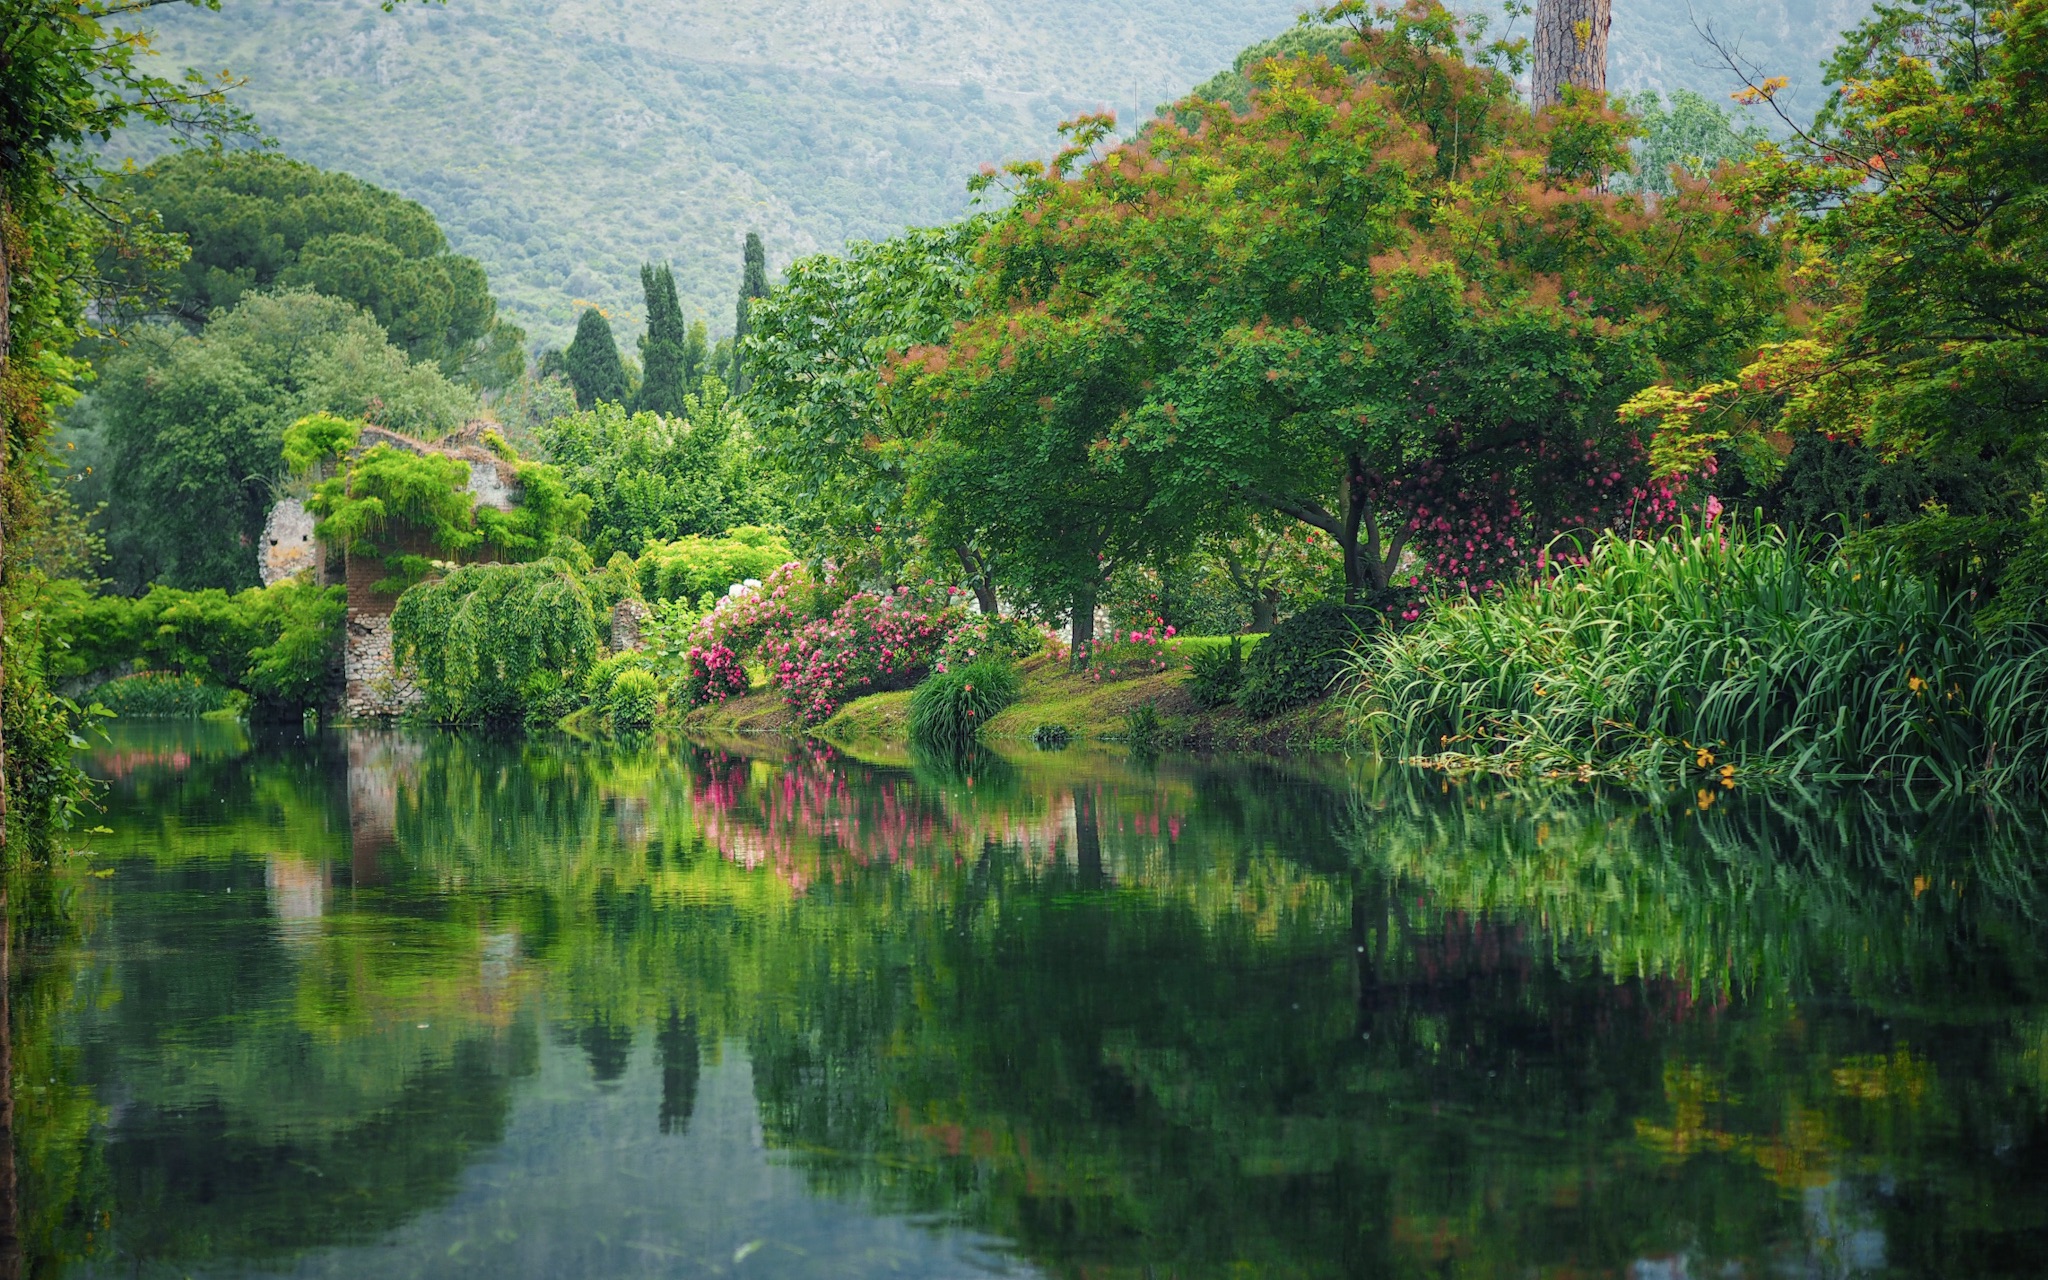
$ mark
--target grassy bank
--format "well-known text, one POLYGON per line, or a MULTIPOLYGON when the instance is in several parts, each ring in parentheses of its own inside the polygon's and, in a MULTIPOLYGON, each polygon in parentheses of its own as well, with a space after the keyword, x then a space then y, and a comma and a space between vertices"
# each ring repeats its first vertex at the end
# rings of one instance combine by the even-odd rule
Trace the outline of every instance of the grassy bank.
MULTIPOLYGON (((983 736, 1000 741, 1028 741, 1041 726, 1060 726, 1075 741, 1118 740, 1128 737, 1132 714, 1149 705, 1158 720, 1153 741, 1162 746, 1254 750, 1309 749, 1335 746, 1345 738, 1342 711, 1328 700, 1267 720, 1254 719, 1231 705, 1209 710, 1198 706, 1187 690, 1185 667, 1141 678, 1100 683, 1043 654, 1023 663, 1019 700, 989 722, 983 736)), ((850 702, 813 732, 834 742, 900 742, 909 739, 910 692, 876 694, 850 702)), ((684 721, 692 731, 735 733, 803 732, 776 692, 759 687, 746 696, 691 712, 684 721)))

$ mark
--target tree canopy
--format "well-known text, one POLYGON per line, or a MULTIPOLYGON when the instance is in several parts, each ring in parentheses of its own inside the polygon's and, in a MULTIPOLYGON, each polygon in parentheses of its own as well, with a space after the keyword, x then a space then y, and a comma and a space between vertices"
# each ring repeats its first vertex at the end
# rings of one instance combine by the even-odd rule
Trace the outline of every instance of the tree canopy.
MULTIPOLYGON (((1681 480, 1711 475, 1723 456, 1741 460, 1763 478, 1774 475, 1786 442, 1815 433, 1868 452, 1871 468, 1905 469, 1926 481, 1947 477, 1916 518, 1899 523, 1891 537, 1960 588, 2006 595, 2010 611, 2031 614, 2048 601, 2048 524, 2038 515, 2048 406, 2048 53, 2048 0, 1997 6, 1968 0, 1920 0, 1882 10, 1847 35, 1829 72, 1837 89, 1812 126, 1764 148, 1730 194, 1777 220, 1796 272, 1797 304, 1811 320, 1792 340, 1764 345, 1741 372, 1654 388, 1636 399, 1631 412, 1658 425, 1660 469, 1681 480)), ((1782 80, 1753 84, 1746 97, 1776 107, 1782 80)), ((1872 516, 1871 503, 1845 513, 1852 528, 1872 516)))
POLYGON ((438 223, 426 207, 344 173, 330 172, 271 152, 245 151, 219 155, 180 151, 123 180, 122 197, 190 247, 186 260, 164 281, 171 309, 186 319, 202 323, 218 310, 233 308, 247 294, 276 287, 303 287, 352 302, 374 317, 391 342, 415 361, 436 363, 447 376, 500 386, 523 370, 523 334, 498 318, 484 270, 474 259, 452 253, 438 223))
POLYGON ((108 540, 116 585, 133 592, 152 581, 185 588, 240 588, 257 582, 257 546, 283 470, 283 436, 288 425, 312 413, 333 413, 431 440, 456 428, 475 411, 475 397, 429 365, 415 364, 388 342, 373 320, 342 299, 300 291, 251 294, 196 335, 168 322, 141 325, 102 364, 102 384, 95 399, 108 453, 108 540))
POLYGON ((648 326, 640 341, 642 380, 633 403, 634 412, 648 412, 670 417, 685 413, 684 397, 696 391, 704 354, 702 327, 693 332, 684 322, 672 271, 666 263, 658 267, 648 264, 641 268, 648 326))
POLYGON ((764 520, 770 507, 760 484, 751 438, 732 410, 720 383, 711 378, 701 384, 701 394, 686 395, 674 416, 662 417, 650 412, 630 414, 612 401, 542 425, 537 434, 549 457, 561 468, 568 489, 591 503, 586 537, 595 558, 603 563, 616 551, 636 558, 647 545, 693 535, 708 535, 764 520))
POLYGON ((1480 46, 1440 6, 1423 5, 1357 28, 1345 69, 1320 56, 1258 63, 1250 108, 1187 99, 1130 142, 1109 148, 1107 120, 1080 120, 1053 163, 1011 167, 1015 202, 978 243, 969 318, 944 343, 909 352, 897 371, 928 417, 931 445, 920 453, 924 491, 946 533, 984 541, 1015 588, 1036 597, 1061 580, 1078 593, 1096 566, 1171 548, 1249 507, 1303 522, 1337 542, 1353 595, 1385 587, 1411 547, 1445 579, 1479 589, 1524 569, 1559 531, 1645 525, 1671 514, 1669 497, 1648 488, 1643 442, 1615 413, 1626 396, 1667 370, 1729 370, 1771 322, 1776 256, 1755 223, 1712 195, 1691 191, 1654 206, 1603 189, 1626 164, 1630 123, 1583 94, 1538 119, 1517 101, 1498 47, 1480 46))

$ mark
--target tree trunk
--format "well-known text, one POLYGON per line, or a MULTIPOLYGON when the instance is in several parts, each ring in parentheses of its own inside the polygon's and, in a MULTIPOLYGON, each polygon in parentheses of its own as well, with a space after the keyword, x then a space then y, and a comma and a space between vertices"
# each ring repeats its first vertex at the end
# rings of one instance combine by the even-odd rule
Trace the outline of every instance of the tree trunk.
POLYGON ((1091 585, 1075 592, 1071 624, 1070 669, 1079 670, 1086 668, 1089 662, 1094 641, 1095 612, 1099 596, 1097 586, 1091 585))
POLYGON ((968 546, 956 546, 956 552, 976 599, 978 610, 985 616, 997 616, 999 611, 999 600, 988 570, 987 562, 968 546))
MULTIPOLYGON (((11 254, 13 246, 7 242, 7 228, 12 226, 11 208, 4 195, 0 193, 0 393, 8 387, 11 351, 11 254)), ((13 410, 0 406, 0 566, 4 566, 6 465, 14 425, 13 410)), ((9 858, 6 832, 8 812, 6 753, 4 735, 4 712, 0 712, 0 874, 4 874, 9 858)), ((4 648, 6 623, 4 597, 0 595, 0 648, 4 648)), ((4 664, 0 664, 0 706, 4 706, 6 675, 4 664)), ((0 593, 5 591, 4 569, 0 569, 0 593)))
POLYGON ((1562 101, 1562 90, 1566 84, 1604 94, 1606 90, 1606 63, 1612 0, 1538 0, 1535 12, 1534 54, 1531 86, 1532 106, 1539 112, 1562 101))
POLYGON ((1274 592, 1262 590, 1251 596, 1251 632, 1261 634, 1270 633, 1275 625, 1277 612, 1277 600, 1274 592))
POLYGON ((18 1189, 15 1155, 11 1007, 11 923, 9 894, 0 886, 0 1280, 18 1280, 23 1271, 23 1252, 19 1235, 18 1189))

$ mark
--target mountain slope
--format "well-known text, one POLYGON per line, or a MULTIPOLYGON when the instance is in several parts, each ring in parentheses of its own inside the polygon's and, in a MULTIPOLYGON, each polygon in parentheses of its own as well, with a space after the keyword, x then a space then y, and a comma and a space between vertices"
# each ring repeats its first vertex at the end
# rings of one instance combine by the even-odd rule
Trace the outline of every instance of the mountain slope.
MULTIPOLYGON (((626 335, 639 331, 638 267, 643 260, 672 260, 686 313, 729 331, 744 233, 759 229, 776 270, 796 255, 955 216, 967 205, 963 182, 984 163, 1048 151, 1059 119, 1108 105, 1133 122, 1230 62, 1237 50, 1290 24, 1301 0, 1037 0, 1026 6, 984 0, 649 0, 627 7, 599 0, 461 0, 382 13, 375 0, 230 0, 219 13, 173 6, 159 11, 166 61, 246 74, 242 100, 292 155, 363 177, 428 205, 458 251, 483 261, 507 313, 539 342, 566 343, 578 299, 602 305, 626 335)), ((1616 88, 1690 86, 1725 93, 1727 77, 1704 68, 1683 2, 1617 0, 1613 58, 1616 88)), ((1699 0, 1700 17, 1740 33, 1777 70, 1811 67, 1852 0, 1699 0)))

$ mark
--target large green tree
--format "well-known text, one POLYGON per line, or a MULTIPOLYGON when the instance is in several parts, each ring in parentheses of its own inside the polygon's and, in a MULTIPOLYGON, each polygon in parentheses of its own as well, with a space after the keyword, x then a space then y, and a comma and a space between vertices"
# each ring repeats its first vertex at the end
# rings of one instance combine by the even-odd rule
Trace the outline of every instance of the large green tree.
MULTIPOLYGON (((1336 543, 1352 596, 1384 588, 1412 548, 1446 578, 1479 589, 1527 566, 1560 531, 1642 524, 1669 509, 1665 495, 1643 490, 1647 460, 1617 405, 1668 370, 1729 369, 1767 323, 1776 289, 1772 248, 1751 223, 1699 191, 1651 206, 1603 189, 1626 164, 1630 123, 1585 94, 1537 119, 1518 100, 1506 68, 1514 47, 1476 47, 1452 14, 1430 3, 1375 21, 1357 5, 1335 6, 1357 20, 1344 69, 1320 57, 1263 62, 1248 112, 1224 102, 1183 101, 1135 141, 1108 149, 1105 123, 1085 123, 1053 164, 1014 166, 1015 204, 980 245, 975 316, 939 351, 912 354, 903 367, 934 393, 933 499, 949 522, 977 528, 996 546, 1044 554, 1036 533, 1006 529, 1028 487, 1011 469, 1034 457, 1053 467, 1045 494, 1088 477, 1133 530, 1203 529, 1247 505, 1304 523, 1336 543), (1032 415, 1063 442, 1019 454, 1032 415), (1014 492, 987 487, 1007 474, 1014 492)), ((1091 522, 1055 505, 1044 514, 1072 534, 1091 522)), ((1062 558, 1083 565, 1090 554, 1070 546, 1062 558)))
MULTIPOLYGON (((53 819, 78 792, 67 712, 52 696, 42 675, 50 658, 40 601, 50 581, 49 535, 66 525, 47 464, 55 411, 74 397, 85 372, 75 345, 101 328, 93 303, 111 298, 96 276, 101 247, 117 239, 128 253, 160 262, 165 247, 98 193, 107 175, 96 161, 97 145, 128 124, 147 123, 184 138, 218 139, 250 129, 248 120, 224 96, 232 81, 188 71, 180 81, 150 69, 151 35, 131 22, 152 4, 70 0, 0 1, 0 424, 5 426, 0 448, 0 669, 0 853, 18 827, 43 840, 53 819)), ((0 1025, 0 1271, 20 1266, 14 1220, 9 1039, 0 1025)))
POLYGON ((931 546, 921 516, 906 501, 909 456, 924 427, 890 398, 886 376, 892 356, 920 344, 942 343, 970 313, 965 292, 973 271, 969 251, 988 223, 976 217, 944 228, 908 231, 887 241, 851 244, 841 255, 817 255, 792 263, 782 284, 750 308, 751 337, 745 359, 751 390, 744 403, 785 502, 791 529, 810 552, 843 564, 861 564, 885 578, 904 576, 921 559, 956 556, 986 610, 994 610, 995 597, 985 558, 973 544, 931 546))
POLYGON ((574 387, 579 408, 588 409, 600 403, 626 404, 631 396, 628 379, 609 320, 596 307, 588 307, 580 315, 574 339, 561 357, 560 369, 574 387))
POLYGON ((646 411, 630 415, 618 404, 606 402, 541 426, 537 434, 550 459, 562 469, 569 491, 589 497, 591 510, 585 538, 600 563, 617 551, 637 557, 648 544, 694 535, 716 534, 737 526, 761 523, 769 514, 745 426, 732 411, 721 385, 713 378, 701 384, 701 394, 686 395, 675 413, 665 416, 646 411))
MULTIPOLYGON (((1791 138, 1766 147, 1732 194, 1777 217, 1795 261, 1806 327, 1793 341, 1765 346, 1738 377, 1656 390, 1636 407, 1659 422, 1660 462, 1676 476, 1695 476, 1720 452, 1772 458, 1783 440, 1814 432, 1864 451, 1855 490, 1875 494, 1905 490, 1945 499, 1885 534, 1960 589, 1998 597, 2012 617, 2048 611, 2048 521, 2039 505, 2048 435, 2048 1, 1915 0, 1882 8, 1844 40, 1829 71, 1837 90, 1809 128, 1785 118, 1791 138)), ((1777 107, 1783 80, 1753 84, 1745 96, 1777 107)), ((1865 500, 1840 513, 1853 524, 1882 516, 1879 503, 1865 500)))
POLYGON ((523 334, 497 317, 484 270, 474 259, 452 253, 434 216, 422 205, 354 178, 264 151, 220 155, 180 151, 123 180, 121 196, 190 246, 186 261, 163 282, 173 311, 196 323, 236 304, 246 293, 278 286, 304 286, 354 303, 373 315, 393 343, 414 360, 435 362, 445 373, 497 387, 523 372, 523 334))
POLYGON ((117 586, 132 591, 152 582, 186 588, 254 586, 259 538, 284 471, 281 450, 286 427, 306 415, 325 412, 373 422, 428 439, 455 429, 475 410, 474 394, 446 379, 432 364, 414 364, 386 340, 374 321, 341 299, 301 291, 251 295, 196 335, 166 322, 139 326, 121 349, 104 361, 96 406, 106 444, 109 506, 107 532, 117 586))
MULTIPOLYGON (((633 403, 634 412, 647 412, 672 417, 685 413, 684 397, 696 389, 692 376, 691 333, 683 318, 671 268, 665 263, 660 266, 643 265, 641 273, 646 307, 647 329, 640 340, 642 381, 633 403)), ((701 340, 700 336, 697 363, 701 364, 701 340)))

